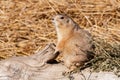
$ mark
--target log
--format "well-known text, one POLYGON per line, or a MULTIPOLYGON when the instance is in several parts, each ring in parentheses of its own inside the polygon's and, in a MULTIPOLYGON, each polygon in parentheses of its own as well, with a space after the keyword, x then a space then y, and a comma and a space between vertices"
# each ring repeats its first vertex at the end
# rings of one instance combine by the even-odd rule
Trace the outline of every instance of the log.
POLYGON ((42 50, 38 52, 37 53, 30 56, 18 57, 14 57, 4 60, 0 61, 0 80, 120 80, 120 78, 115 75, 113 74, 115 73, 109 72, 91 72, 91 70, 90 69, 86 69, 78 72, 69 74, 67 75, 63 75, 64 72, 68 70, 64 65, 60 63, 56 63, 54 60, 55 57, 57 57, 57 55, 53 54, 55 50, 55 46, 52 42, 51 44, 49 44, 42 50))

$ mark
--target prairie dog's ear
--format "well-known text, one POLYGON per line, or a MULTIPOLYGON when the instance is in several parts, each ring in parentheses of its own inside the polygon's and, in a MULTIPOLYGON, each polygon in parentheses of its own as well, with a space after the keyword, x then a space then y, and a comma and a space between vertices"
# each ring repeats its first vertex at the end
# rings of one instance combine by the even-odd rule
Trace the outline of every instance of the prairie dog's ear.
POLYGON ((66 22, 70 24, 74 24, 74 23, 71 18, 68 18, 66 22))
POLYGON ((77 31, 80 29, 83 29, 81 28, 80 28, 78 24, 76 22, 74 25, 74 30, 77 31))
POLYGON ((69 19, 65 22, 69 23, 70 20, 69 19))

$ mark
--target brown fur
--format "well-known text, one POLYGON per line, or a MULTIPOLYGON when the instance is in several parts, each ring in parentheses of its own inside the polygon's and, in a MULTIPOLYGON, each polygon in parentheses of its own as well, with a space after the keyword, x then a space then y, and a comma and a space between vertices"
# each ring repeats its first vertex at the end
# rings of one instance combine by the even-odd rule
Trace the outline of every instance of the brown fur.
POLYGON ((53 22, 55 25, 56 30, 58 39, 57 45, 56 47, 56 51, 59 51, 60 53, 57 58, 56 60, 60 62, 62 62, 71 70, 72 70, 84 64, 84 62, 88 60, 88 53, 86 53, 92 50, 92 39, 90 33, 86 31, 79 27, 77 23, 76 23, 69 17, 65 15, 61 14, 59 15, 54 16, 53 21, 53 22))

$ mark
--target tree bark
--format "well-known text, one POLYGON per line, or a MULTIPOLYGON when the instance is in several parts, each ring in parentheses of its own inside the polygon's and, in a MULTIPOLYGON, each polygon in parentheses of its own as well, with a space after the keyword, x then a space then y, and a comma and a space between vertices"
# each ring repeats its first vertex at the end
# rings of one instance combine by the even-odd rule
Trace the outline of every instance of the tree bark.
POLYGON ((54 60, 54 58, 58 55, 53 54, 55 50, 55 45, 51 43, 52 44, 47 45, 42 51, 40 51, 33 55, 24 57, 16 57, 4 60, 0 62, 0 80, 120 80, 120 78, 115 75, 113 74, 115 73, 109 72, 100 72, 98 73, 94 72, 90 72, 90 69, 83 70, 76 73, 69 74, 65 76, 66 75, 63 75, 64 72, 68 70, 64 65, 60 63, 57 63, 51 64, 47 62, 50 61, 54 60))

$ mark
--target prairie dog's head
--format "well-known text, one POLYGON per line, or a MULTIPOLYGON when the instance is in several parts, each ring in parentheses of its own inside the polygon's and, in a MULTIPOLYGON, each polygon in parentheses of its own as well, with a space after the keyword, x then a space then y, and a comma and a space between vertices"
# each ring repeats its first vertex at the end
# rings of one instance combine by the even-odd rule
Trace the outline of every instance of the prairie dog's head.
POLYGON ((52 21, 54 24, 56 28, 62 28, 60 29, 70 28, 68 27, 74 28, 75 23, 74 22, 71 18, 63 14, 59 14, 55 16, 54 16, 52 20, 52 21))
POLYGON ((73 19, 68 16, 63 14, 59 14, 59 15, 54 16, 52 20, 53 24, 54 23, 56 30, 58 38, 58 41, 66 37, 70 37, 68 36, 71 35, 74 31, 75 30, 76 30, 80 27, 76 24, 78 23, 76 23, 72 20, 73 19))

